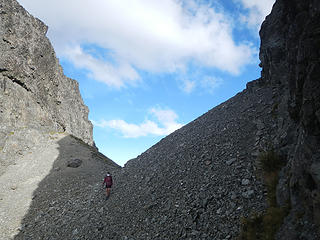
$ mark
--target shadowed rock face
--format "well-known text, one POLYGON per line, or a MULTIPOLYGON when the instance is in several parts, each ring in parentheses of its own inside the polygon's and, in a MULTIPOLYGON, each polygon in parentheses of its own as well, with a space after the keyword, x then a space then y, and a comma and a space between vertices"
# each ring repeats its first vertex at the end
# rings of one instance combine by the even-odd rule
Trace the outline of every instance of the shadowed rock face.
POLYGON ((90 145, 93 145, 92 132, 92 125, 88 118, 88 109, 84 104, 81 98, 77 82, 65 76, 52 47, 46 36, 47 28, 41 21, 33 17, 28 13, 14 0, 0 0, 0 7, 0 119, 1 124, 0 133, 0 142, 1 156, 0 160, 2 167, 12 163, 15 154, 24 152, 29 148, 41 141, 41 132, 67 132, 81 139, 90 145))
POLYGON ((276 147, 287 156, 287 166, 283 169, 278 190, 278 200, 281 205, 290 200, 292 209, 279 235, 283 239, 296 239, 300 237, 306 237, 300 232, 307 231, 310 224, 302 225, 303 221, 310 223, 314 222, 320 224, 320 141, 320 23, 320 2, 315 0, 300 1, 296 0, 290 1, 283 0, 276 2, 271 13, 264 22, 260 31, 261 40, 260 55, 262 69, 261 84, 274 87, 274 102, 277 107, 278 128, 275 137, 276 147), (301 218, 297 219, 298 214, 301 218))
POLYGON ((309 1, 277 1, 272 12, 266 19, 262 26, 260 33, 261 39, 260 56, 262 67, 262 72, 261 81, 265 83, 270 84, 277 88, 287 90, 287 106, 291 119, 301 123, 309 135, 320 135, 320 129, 319 124, 320 118, 319 114, 320 104, 320 83, 319 78, 320 74, 319 57, 319 49, 320 45, 319 34, 319 12, 320 5, 319 1, 307 0, 309 1))

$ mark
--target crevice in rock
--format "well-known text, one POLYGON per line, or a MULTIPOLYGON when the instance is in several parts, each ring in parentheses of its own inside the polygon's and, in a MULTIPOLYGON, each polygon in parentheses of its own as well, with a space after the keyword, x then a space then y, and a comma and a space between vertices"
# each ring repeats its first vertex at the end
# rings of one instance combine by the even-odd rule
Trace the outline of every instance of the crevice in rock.
POLYGON ((4 72, 8 70, 6 69, 0 69, 0 72, 4 72))
POLYGON ((310 174, 307 174, 306 183, 307 190, 308 189, 311 191, 315 190, 317 187, 315 182, 310 174))
POLYGON ((11 76, 8 76, 8 78, 12 80, 12 82, 17 84, 24 88, 25 89, 29 92, 31 92, 31 89, 26 86, 26 84, 19 80, 11 76))
POLYGON ((4 38, 2 40, 6 43, 11 45, 11 42, 8 40, 4 38))
POLYGON ((6 81, 4 80, 1 84, 1 88, 5 93, 6 89, 6 81))

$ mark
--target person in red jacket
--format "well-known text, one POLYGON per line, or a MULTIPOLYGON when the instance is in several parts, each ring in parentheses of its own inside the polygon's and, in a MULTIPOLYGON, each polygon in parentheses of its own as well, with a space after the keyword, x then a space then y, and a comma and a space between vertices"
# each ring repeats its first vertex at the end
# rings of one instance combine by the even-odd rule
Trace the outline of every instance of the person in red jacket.
POLYGON ((110 195, 111 188, 113 183, 111 174, 108 171, 107 174, 104 179, 103 186, 105 183, 106 191, 106 198, 108 199, 110 195))

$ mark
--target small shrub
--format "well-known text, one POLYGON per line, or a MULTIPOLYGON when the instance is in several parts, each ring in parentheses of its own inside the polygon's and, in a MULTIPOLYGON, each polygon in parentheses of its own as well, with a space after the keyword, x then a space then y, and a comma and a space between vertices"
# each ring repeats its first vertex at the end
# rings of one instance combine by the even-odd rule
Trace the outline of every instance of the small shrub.
POLYGON ((289 211, 289 209, 286 205, 285 207, 272 207, 268 208, 266 213, 263 217, 263 224, 264 230, 263 228, 264 235, 263 239, 266 240, 273 240, 276 233, 283 223, 284 218, 286 217, 289 211))
POLYGON ((272 172, 266 173, 264 175, 264 181, 266 185, 267 191, 267 201, 269 206, 271 207, 275 207, 277 206, 276 195, 276 190, 278 182, 278 172, 276 171, 272 172))
POLYGON ((305 214, 306 213, 302 210, 301 210, 297 212, 296 213, 295 215, 296 219, 300 219, 298 220, 302 219, 305 214))
POLYGON ((283 164, 280 157, 274 150, 275 149, 271 149, 269 150, 263 151, 258 157, 258 159, 261 164, 263 171, 268 173, 269 172, 276 171, 280 169, 280 168, 283 164))
POLYGON ((49 134, 51 135, 60 134, 64 134, 66 132, 62 132, 50 131, 49 134))
POLYGON ((262 214, 258 214, 256 213, 254 214, 253 214, 247 218, 244 218, 244 216, 241 220, 241 225, 242 227, 240 237, 237 239, 242 240, 254 240, 259 239, 259 235, 262 233, 263 229, 263 219, 262 214))
POLYGON ((275 240, 275 235, 283 223, 284 218, 288 215, 290 209, 289 205, 282 207, 269 207, 264 214, 259 214, 255 213, 247 218, 241 218, 241 232, 238 240, 275 240))
POLYGON ((257 214, 256 213, 247 218, 241 218, 241 232, 238 240, 271 240, 275 239, 275 235, 283 223, 284 218, 287 216, 290 210, 290 206, 289 202, 286 206, 277 206, 276 192, 276 188, 278 183, 278 173, 280 169, 283 164, 279 155, 271 148, 270 149, 261 153, 258 157, 262 167, 264 180, 267 190, 267 197, 268 207, 265 213, 257 214))

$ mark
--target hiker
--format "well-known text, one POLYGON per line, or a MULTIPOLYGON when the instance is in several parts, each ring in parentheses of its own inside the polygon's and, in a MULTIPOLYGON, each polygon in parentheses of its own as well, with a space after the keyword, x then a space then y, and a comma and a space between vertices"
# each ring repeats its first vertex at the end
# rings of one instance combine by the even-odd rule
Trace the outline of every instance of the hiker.
POLYGON ((108 171, 107 174, 104 179, 103 186, 105 183, 106 191, 106 198, 108 199, 110 195, 111 188, 113 183, 111 174, 108 171))

